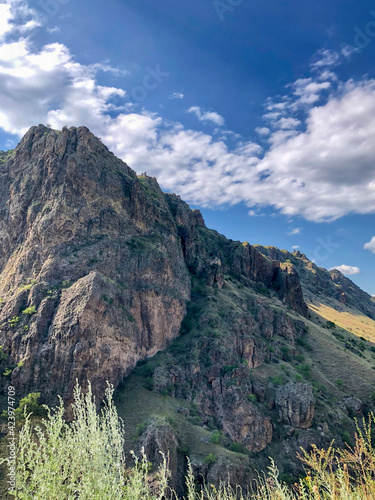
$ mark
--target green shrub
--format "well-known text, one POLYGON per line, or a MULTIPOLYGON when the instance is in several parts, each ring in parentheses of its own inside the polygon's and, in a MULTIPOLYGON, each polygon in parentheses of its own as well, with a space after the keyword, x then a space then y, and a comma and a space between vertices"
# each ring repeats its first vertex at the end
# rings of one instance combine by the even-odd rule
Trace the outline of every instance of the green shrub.
POLYGON ((137 435, 139 436, 143 435, 146 430, 148 426, 147 422, 143 422, 139 424, 138 424, 136 428, 137 435))
POLYGON ((13 328, 15 328, 18 324, 20 321, 20 317, 16 316, 12 317, 9 321, 10 326, 13 328))
POLYGON ((213 453, 209 453, 209 454, 205 456, 204 461, 207 465, 209 465, 213 464, 217 461, 217 457, 213 453))
POLYGON ((343 388, 344 384, 342 380, 338 379, 337 381, 336 379, 336 386, 341 390, 343 388))
MULTIPOLYGON (((81 499, 129 500, 135 499, 154 500, 163 500, 168 480, 166 462, 164 458, 151 494, 149 479, 149 464, 145 456, 140 460, 133 455, 134 465, 131 474, 126 474, 124 450, 124 429, 113 402, 113 388, 108 386, 103 410, 98 415, 90 384, 87 393, 83 394, 77 385, 74 392, 73 421, 69 426, 63 419, 65 410, 62 401, 56 409, 50 410, 42 428, 33 428, 28 417, 18 437, 16 471, 17 498, 47 500, 81 499)), ((7 460, 1 459, 0 464, 7 460)))
POLYGON ((278 387, 282 385, 283 385, 284 381, 283 377, 279 375, 272 377, 272 381, 275 386, 278 387))
POLYGON ((8 360, 8 355, 5 353, 4 348, 3 346, 0 346, 0 363, 5 362, 8 360))
POLYGON ((154 381, 152 377, 148 377, 144 379, 143 385, 147 390, 152 391, 153 391, 154 387, 154 381))
POLYGON ((255 394, 251 394, 247 396, 248 401, 252 403, 256 403, 257 402, 257 398, 255 394))
MULTIPOLYGON (((15 409, 15 417, 21 420, 25 418, 25 410, 27 414, 32 414, 33 416, 37 416, 41 417, 46 415, 46 411, 44 407, 39 404, 39 400, 41 395, 40 393, 31 393, 24 398, 20 400, 18 408, 15 409)), ((23 364, 20 365, 23 366, 23 364)))
POLYGON ((285 473, 280 475, 280 481, 289 485, 292 485, 295 481, 294 477, 290 474, 289 473, 285 473))
POLYGON ((331 321, 327 321, 326 323, 326 327, 330 329, 332 329, 336 328, 336 324, 335 323, 331 321))
POLYGON ((228 449, 233 452, 242 454, 247 455, 249 454, 249 451, 243 444, 235 442, 233 442, 229 445, 228 449))
POLYGON ((297 345, 301 346, 302 347, 308 351, 313 351, 313 349, 311 345, 307 343, 304 339, 300 338, 298 339, 297 340, 297 345))
POLYGON ((225 367, 224 365, 222 369, 223 375, 224 375, 233 371, 239 367, 236 365, 225 365, 225 367))
POLYGON ((31 316, 37 313, 36 307, 34 305, 25 309, 21 314, 31 316))
POLYGON ((223 433, 217 430, 212 432, 210 438, 210 442, 214 444, 219 444, 221 441, 223 437, 223 433))
POLYGON ((290 353, 290 349, 288 347, 284 346, 283 346, 281 350, 282 354, 282 359, 286 362, 290 362, 292 359, 290 353))
MULTIPOLYGON (((169 473, 165 456, 157 473, 150 473, 150 465, 145 454, 140 460, 132 453, 135 465, 131 468, 125 463, 124 448, 124 429, 112 400, 113 388, 109 386, 106 392, 107 397, 102 411, 98 414, 90 386, 85 396, 77 385, 74 392, 73 421, 68 425, 64 420, 64 407, 60 398, 60 405, 54 410, 48 409, 47 416, 41 427, 33 427, 28 417, 19 433, 16 448, 16 479, 17 491, 14 496, 19 499, 60 500, 72 499, 81 500, 161 500, 176 497, 168 488, 169 473)), ((189 460, 186 481, 186 500, 371 500, 375 498, 375 453, 373 448, 371 428, 375 421, 375 416, 371 414, 357 428, 352 448, 336 449, 331 446, 326 449, 319 449, 313 444, 309 453, 302 451, 300 458, 306 471, 303 477, 291 487, 285 483, 291 483, 293 478, 287 473, 280 476, 273 459, 266 476, 260 474, 255 484, 242 492, 240 487, 231 487, 226 484, 226 477, 218 478, 219 485, 205 484, 198 486, 189 460)), ((218 458, 210 452, 203 460, 208 465, 214 464, 218 458)), ((342 436, 347 443, 351 441, 349 431, 343 431, 342 436)), ((232 442, 233 450, 239 452, 241 445, 232 442)), ((8 460, 4 457, 0 462, 1 467, 8 460)), ((187 456, 188 450, 180 450, 187 456)))

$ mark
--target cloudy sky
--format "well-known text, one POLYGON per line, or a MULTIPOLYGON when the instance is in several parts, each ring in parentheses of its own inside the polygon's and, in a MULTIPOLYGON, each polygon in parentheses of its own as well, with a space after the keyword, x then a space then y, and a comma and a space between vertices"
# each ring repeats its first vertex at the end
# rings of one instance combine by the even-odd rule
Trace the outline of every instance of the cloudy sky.
POLYGON ((0 150, 12 149, 30 126, 43 122, 59 130, 64 125, 86 125, 135 170, 157 176, 164 190, 178 193, 194 207, 201 208, 208 225, 231 238, 289 249, 298 248, 322 267, 338 268, 371 294, 375 294, 375 69, 375 7, 371 1, 337 0, 312 2, 268 0, 202 0, 198 2, 141 0, 35 0, 0 0, 0 150))

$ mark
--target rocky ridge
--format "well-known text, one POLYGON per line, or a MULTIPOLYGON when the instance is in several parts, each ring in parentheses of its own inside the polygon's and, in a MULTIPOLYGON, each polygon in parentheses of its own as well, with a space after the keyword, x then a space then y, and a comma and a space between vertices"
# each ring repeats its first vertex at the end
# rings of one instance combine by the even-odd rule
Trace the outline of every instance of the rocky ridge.
POLYGON ((155 178, 137 174, 115 156, 85 127, 55 131, 41 125, 31 128, 14 151, 0 154, 0 345, 4 346, 0 357, 1 381, 4 387, 11 381, 20 397, 31 392, 42 392, 42 402, 55 403, 58 393, 69 403, 76 379, 84 387, 90 379, 96 397, 102 399, 107 380, 117 388, 118 408, 127 426, 127 449, 144 447, 150 459, 159 460, 158 450, 169 451, 175 487, 181 492, 188 454, 197 477, 216 484, 222 475, 244 485, 255 469, 266 469, 268 455, 276 456, 281 471, 298 477, 295 454, 301 446, 328 445, 333 438, 341 440, 351 414, 362 415, 370 406, 369 393, 374 376, 370 343, 358 363, 352 351, 342 353, 341 337, 349 343, 349 332, 326 332, 311 316, 304 298, 330 296, 353 305, 372 318, 375 305, 358 287, 334 270, 330 273, 310 262, 305 255, 233 241, 206 227, 200 210, 193 210, 176 195, 163 193, 155 178), (360 394, 335 382, 345 365, 369 379, 360 394), (322 359, 328 351, 332 359, 322 359))
POLYGON ((137 362, 165 348, 179 333, 190 295, 190 274, 203 279, 210 286, 222 287, 225 273, 237 274, 244 284, 255 282, 274 288, 283 301, 303 314, 307 313, 297 275, 291 269, 283 270, 278 262, 273 262, 249 245, 232 242, 206 228, 199 212, 193 211, 176 196, 163 194, 155 179, 136 175, 127 165, 117 158, 85 127, 67 129, 57 132, 40 125, 31 129, 1 167, 0 200, 0 296, 2 300, 0 315, 0 341, 14 366, 23 364, 12 372, 12 384, 23 392, 42 391, 48 401, 59 392, 68 398, 76 378, 83 386, 89 378, 94 384, 96 395, 101 396, 107 380, 116 385, 133 369, 137 362))

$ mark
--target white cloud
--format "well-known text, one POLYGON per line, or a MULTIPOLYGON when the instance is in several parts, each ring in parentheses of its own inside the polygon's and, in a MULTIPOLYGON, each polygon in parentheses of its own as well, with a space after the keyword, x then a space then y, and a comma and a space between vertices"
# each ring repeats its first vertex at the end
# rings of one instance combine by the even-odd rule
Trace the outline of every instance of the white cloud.
POLYGON ((364 245, 364 249, 369 250, 374 253, 375 253, 375 235, 369 242, 364 245))
POLYGON ((288 130, 297 128, 300 124, 300 121, 292 117, 289 117, 285 118, 280 118, 275 124, 275 126, 282 130, 288 130))
POLYGON ((184 98, 184 94, 182 93, 175 92, 173 93, 169 96, 169 99, 182 99, 184 98))
POLYGON ((55 26, 56 27, 48 27, 46 28, 47 32, 51 34, 61 31, 59 27, 55 26))
POLYGON ((30 8, 25 0, 4 0, 0 5, 0 43, 5 41, 8 35, 21 34, 31 31, 40 25, 36 11, 30 8))
POLYGON ((310 105, 314 104, 320 100, 322 92, 329 89, 331 86, 331 82, 327 81, 319 83, 315 81, 311 78, 307 78, 303 79, 299 79, 293 84, 291 86, 294 92, 294 94, 298 99, 293 103, 293 107, 296 108, 301 105, 310 105))
POLYGON ((254 130, 261 136, 268 136, 270 134, 271 130, 269 128, 265 127, 259 127, 254 130))
POLYGON ((296 250, 300 249, 300 246, 299 245, 296 245, 292 246, 293 251, 294 250, 296 250))
POLYGON ((95 72, 100 71, 107 73, 111 73, 118 77, 127 75, 128 71, 126 70, 111 66, 108 61, 106 61, 102 63, 96 63, 88 66, 88 68, 90 68, 95 71, 95 72))
POLYGON ((340 55, 336 52, 332 50, 322 50, 317 53, 317 54, 314 61, 310 66, 314 69, 320 69, 324 67, 330 66, 334 66, 338 64, 340 59, 340 55))
MULTIPOLYGON (((134 169, 157 176, 163 188, 176 192, 189 202, 204 206, 241 203, 257 208, 256 214, 267 205, 289 216, 300 216, 313 221, 332 220, 350 213, 375 213, 375 174, 374 169, 375 147, 375 80, 351 81, 346 83, 310 78, 301 79, 288 87, 289 95, 280 97, 280 102, 266 101, 266 118, 271 127, 258 128, 258 134, 268 137, 268 148, 265 152, 260 145, 226 130, 216 135, 185 129, 181 123, 172 123, 155 114, 131 105, 127 99, 126 89, 100 85, 101 70, 117 72, 108 62, 89 65, 79 64, 65 45, 53 43, 36 50, 30 38, 23 38, 26 25, 30 22, 30 13, 15 18, 11 11, 3 8, 2 29, 13 36, 0 38, 0 127, 7 132, 21 136, 32 124, 49 123, 56 129, 66 125, 86 125, 134 169), (14 19, 25 19, 16 25, 14 19)), ((201 121, 210 121, 217 126, 224 124, 224 118, 214 112, 205 112, 197 106, 190 109, 201 121)))
POLYGON ((334 270, 338 270, 339 271, 343 274, 347 276, 362 274, 360 268, 352 266, 344 265, 339 265, 341 266, 337 266, 330 269, 330 271, 334 270))
POLYGON ((303 228, 298 227, 300 228, 295 228, 290 231, 291 232, 286 233, 291 236, 294 235, 300 234, 301 233, 303 228))
POLYGON ((263 217, 267 214, 263 213, 259 213, 259 212, 254 210, 250 210, 248 213, 249 216, 254 217, 263 217))
POLYGON ((215 112, 202 112, 200 107, 198 106, 194 106, 190 108, 189 107, 188 112, 191 113, 195 114, 199 121, 201 122, 205 122, 210 121, 218 126, 220 126, 224 125, 225 121, 223 117, 217 113, 215 112))

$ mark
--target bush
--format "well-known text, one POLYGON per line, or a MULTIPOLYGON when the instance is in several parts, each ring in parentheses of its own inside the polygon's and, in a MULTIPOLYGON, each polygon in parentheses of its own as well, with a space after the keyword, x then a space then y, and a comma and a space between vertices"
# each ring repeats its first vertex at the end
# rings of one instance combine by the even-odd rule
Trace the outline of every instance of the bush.
MULTIPOLYGON (((64 500, 68 499, 85 500, 162 500, 166 498, 177 498, 168 487, 169 474, 165 456, 157 473, 150 474, 150 465, 145 455, 138 459, 131 451, 134 461, 133 468, 126 467, 124 452, 124 429, 112 400, 113 388, 109 385, 106 392, 107 397, 102 412, 97 412, 90 385, 86 396, 77 385, 74 392, 73 421, 69 426, 63 419, 65 410, 61 400, 59 406, 53 410, 49 409, 42 427, 33 428, 28 417, 18 436, 16 451, 16 491, 14 497, 26 500, 64 500)), ((343 500, 370 500, 375 498, 375 451, 372 445, 371 425, 375 423, 375 416, 371 414, 357 429, 353 446, 335 450, 331 445, 326 451, 313 445, 309 453, 303 451, 300 457, 307 474, 292 487, 287 485, 293 478, 287 474, 280 475, 272 459, 267 476, 259 475, 254 488, 250 487, 246 494, 238 487, 232 488, 222 481, 217 487, 211 484, 198 487, 189 460, 186 481, 187 493, 186 500, 343 500)), ((215 463, 218 458, 210 452, 203 460, 208 465, 215 463)), ((8 460, 0 459, 0 466, 8 460)))
MULTIPOLYGON (((48 408, 48 415, 41 427, 33 428, 28 416, 19 435, 17 445, 16 478, 17 492, 15 497, 25 499, 53 500, 82 499, 129 500, 133 499, 160 500, 164 497, 168 479, 165 458, 155 481, 152 485, 152 494, 149 483, 149 463, 144 455, 140 460, 134 456, 135 465, 130 474, 125 472, 124 439, 124 429, 113 402, 113 387, 108 385, 103 411, 97 413, 90 383, 87 394, 83 394, 78 384, 74 390, 73 421, 69 426, 63 419, 65 410, 61 399, 58 407, 52 410, 48 408)), ((7 460, 1 458, 0 465, 7 460)))
POLYGON ((290 362, 292 360, 289 347, 283 346, 281 350, 282 354, 282 357, 283 361, 288 362, 290 362))
POLYGON ((145 422, 141 422, 143 423, 138 424, 136 428, 137 435, 139 436, 143 435, 147 428, 147 423, 145 422))
POLYGON ((256 403, 257 402, 257 398, 255 394, 251 394, 247 396, 248 401, 252 403, 256 403))
POLYGON ((235 442, 232 442, 229 447, 229 450, 233 452, 247 455, 250 453, 248 449, 243 444, 235 442))
MULTIPOLYGON (((20 400, 19 405, 17 409, 15 409, 15 417, 21 420, 25 418, 25 410, 27 414, 32 414, 32 416, 45 416, 46 412, 45 408, 39 404, 41 393, 31 393, 24 398, 20 400)), ((21 367, 24 365, 19 363, 17 366, 21 367)))
POLYGON ((213 453, 209 453, 204 459, 204 462, 208 465, 210 465, 216 462, 217 461, 217 457, 213 453))
POLYGON ((298 345, 302 347, 308 351, 313 351, 313 349, 311 345, 307 343, 304 339, 300 338, 301 339, 297 339, 297 345, 298 345))
POLYGON ((35 306, 31 306, 27 308, 21 313, 24 315, 32 316, 33 315, 37 313, 36 307, 35 306))
POLYGON ((5 353, 4 348, 3 346, 0 346, 0 363, 5 362, 8 360, 8 355, 5 353))
POLYGON ((223 435, 220 431, 217 430, 212 432, 210 438, 210 442, 214 444, 218 444, 221 442, 223 435))
POLYGON ((9 321, 10 326, 13 328, 15 328, 18 324, 20 322, 20 318, 17 316, 13 316, 15 317, 12 317, 9 321))
POLYGON ((338 379, 337 381, 336 379, 336 386, 341 390, 343 388, 344 384, 342 380, 338 379))

